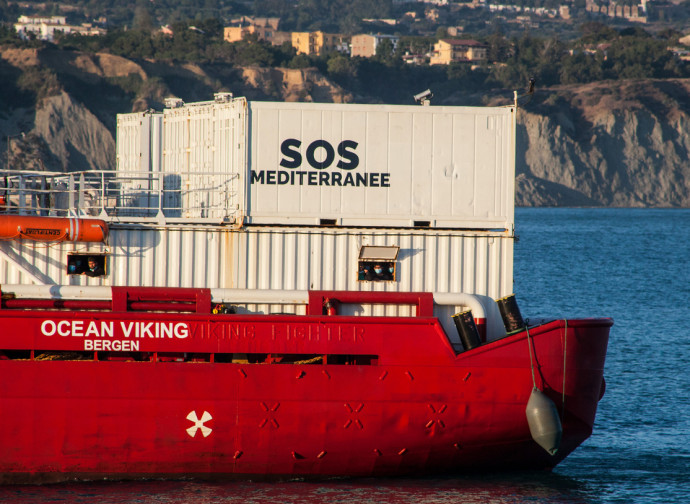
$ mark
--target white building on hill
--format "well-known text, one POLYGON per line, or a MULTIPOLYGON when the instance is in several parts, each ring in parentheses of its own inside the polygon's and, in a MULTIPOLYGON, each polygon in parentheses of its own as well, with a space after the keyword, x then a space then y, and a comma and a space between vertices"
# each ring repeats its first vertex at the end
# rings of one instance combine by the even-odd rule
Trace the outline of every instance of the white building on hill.
POLYGON ((67 25, 65 16, 53 16, 49 17, 39 16, 20 16, 17 23, 15 23, 15 29, 20 37, 25 40, 29 38, 33 34, 38 40, 53 41, 56 33, 62 33, 66 34, 73 33, 78 33, 84 35, 100 35, 105 34, 106 30, 102 28, 96 27, 89 23, 83 23, 81 26, 67 25))

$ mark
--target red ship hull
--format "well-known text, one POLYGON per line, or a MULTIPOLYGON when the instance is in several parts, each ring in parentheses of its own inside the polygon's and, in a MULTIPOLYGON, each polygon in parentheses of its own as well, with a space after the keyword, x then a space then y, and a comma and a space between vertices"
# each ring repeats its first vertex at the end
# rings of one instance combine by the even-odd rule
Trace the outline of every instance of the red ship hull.
POLYGON ((109 311, 8 308, 9 299, 0 311, 0 483, 92 479, 122 479, 163 477, 238 478, 270 478, 455 474, 478 469, 533 469, 554 467, 591 434, 598 402, 603 392, 603 371, 611 319, 555 320, 457 354, 437 319, 428 315, 425 295, 420 295, 417 317, 354 317, 319 315, 213 315, 198 307, 205 295, 199 288, 194 313, 137 313, 118 309, 116 300, 109 311), (534 383, 556 404, 563 430, 560 448, 553 457, 532 440, 524 411, 534 383))

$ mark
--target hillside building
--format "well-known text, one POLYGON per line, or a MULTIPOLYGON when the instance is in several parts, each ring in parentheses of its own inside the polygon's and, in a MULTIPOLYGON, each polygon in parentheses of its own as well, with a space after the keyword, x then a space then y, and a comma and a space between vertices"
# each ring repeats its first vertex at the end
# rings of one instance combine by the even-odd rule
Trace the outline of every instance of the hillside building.
POLYGON ((280 18, 253 18, 244 16, 233 21, 238 26, 232 26, 224 27, 224 40, 229 43, 240 41, 249 35, 255 34, 259 40, 264 40, 269 42, 273 45, 280 45, 285 42, 291 42, 291 34, 288 32, 283 32, 278 30, 280 18))
POLYGON ((625 4, 621 1, 611 0, 605 1, 586 0, 586 11, 593 14, 598 14, 613 18, 622 18, 629 21, 646 23, 648 19, 648 0, 639 0, 639 3, 635 5, 629 5, 625 4))
POLYGON ((460 62, 481 63, 486 62, 488 46, 475 40, 467 39, 441 39, 435 45, 430 57, 430 65, 443 64, 447 65, 454 62, 460 62))
POLYGON ((394 50, 396 49, 399 41, 399 37, 391 35, 374 34, 361 34, 352 36, 350 47, 350 53, 352 57, 359 56, 368 58, 374 56, 376 53, 376 49, 380 42, 384 40, 389 40, 392 44, 394 50))
POLYGON ((292 32, 292 46, 296 49, 298 54, 316 55, 320 55, 326 52, 331 51, 348 52, 349 46, 345 37, 339 34, 331 34, 317 31, 315 32, 292 32))
POLYGON ((95 35, 102 35, 106 33, 105 29, 93 26, 91 23, 83 23, 81 26, 67 25, 65 16, 27 16, 23 15, 18 18, 18 22, 14 25, 16 32, 21 39, 26 40, 33 35, 36 39, 53 42, 56 34, 61 33, 66 34, 75 33, 88 36, 95 35))

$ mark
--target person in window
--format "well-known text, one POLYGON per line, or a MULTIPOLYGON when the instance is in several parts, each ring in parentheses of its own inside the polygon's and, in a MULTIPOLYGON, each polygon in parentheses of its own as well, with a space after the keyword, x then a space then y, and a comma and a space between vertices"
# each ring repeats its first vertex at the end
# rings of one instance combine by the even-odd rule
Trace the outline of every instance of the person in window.
POLYGON ((359 273, 359 279, 362 280, 370 281, 375 280, 375 274, 374 274, 372 265, 369 263, 364 263, 359 273))
POLYGON ((365 263, 359 273, 359 279, 369 281, 377 281, 392 280, 392 274, 393 273, 389 272, 388 266, 381 263, 365 263))
POLYGON ((88 257, 88 265, 86 270, 82 274, 92 277, 96 277, 105 275, 105 272, 102 266, 99 265, 97 259, 94 257, 88 257))
POLYGON ((391 280, 392 278, 390 274, 384 267, 381 263, 375 263, 373 270, 373 276, 372 280, 377 281, 391 280))
POLYGON ((388 263, 385 274, 387 278, 385 279, 388 280, 393 280, 394 278, 394 271, 395 269, 393 263, 388 263))

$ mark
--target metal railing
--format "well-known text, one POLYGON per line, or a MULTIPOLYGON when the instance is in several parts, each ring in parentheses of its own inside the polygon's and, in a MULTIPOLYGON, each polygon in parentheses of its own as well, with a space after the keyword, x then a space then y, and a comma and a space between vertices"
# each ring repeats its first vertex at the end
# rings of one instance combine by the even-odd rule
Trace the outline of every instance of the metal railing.
POLYGON ((173 223, 218 222, 232 223, 237 221, 241 204, 241 182, 238 174, 210 172, 183 172, 179 173, 92 171, 64 173, 17 171, 3 171, 0 177, 0 213, 7 214, 63 217, 96 217, 113 222, 144 222, 173 223))

